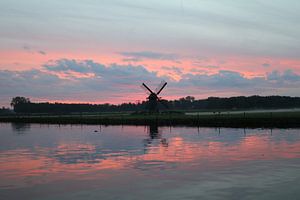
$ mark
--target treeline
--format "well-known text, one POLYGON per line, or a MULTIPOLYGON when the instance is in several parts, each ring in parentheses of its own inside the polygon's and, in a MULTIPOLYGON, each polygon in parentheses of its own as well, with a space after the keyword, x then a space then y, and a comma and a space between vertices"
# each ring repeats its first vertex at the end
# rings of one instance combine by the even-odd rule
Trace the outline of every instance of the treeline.
POLYGON ((37 103, 31 102, 29 98, 21 97, 14 97, 11 102, 11 105, 16 113, 71 113, 94 112, 113 112, 136 111, 141 111, 145 109, 146 107, 145 108, 146 103, 145 102, 136 104, 130 103, 124 103, 119 105, 107 104, 109 103, 103 104, 80 104, 52 103, 47 102, 41 103, 37 103))
POLYGON ((206 99, 193 101, 181 99, 178 103, 175 99, 175 107, 182 109, 188 108, 187 109, 191 108, 203 110, 227 110, 227 109, 231 110, 252 109, 272 109, 295 108, 300 108, 300 97, 278 96, 260 96, 254 95, 256 96, 251 96, 247 97, 243 96, 224 98, 214 97, 210 97, 206 99))
POLYGON ((13 111, 8 108, 3 107, 1 108, 0 109, 0 115, 5 115, 13 113, 11 112, 13 111))
MULTIPOLYGON (((247 97, 243 96, 226 98, 210 97, 206 99, 198 100, 191 96, 187 96, 187 97, 176 100, 164 101, 160 106, 160 110, 206 110, 210 111, 231 110, 254 109, 271 109, 294 108, 300 108, 300 97, 278 96, 251 96, 247 97)), ((117 105, 109 104, 76 104, 54 103, 35 103, 24 97, 14 97, 11 103, 16 113, 71 113, 94 112, 106 112, 143 111, 147 111, 147 102, 144 101, 140 103, 125 103, 117 105)))

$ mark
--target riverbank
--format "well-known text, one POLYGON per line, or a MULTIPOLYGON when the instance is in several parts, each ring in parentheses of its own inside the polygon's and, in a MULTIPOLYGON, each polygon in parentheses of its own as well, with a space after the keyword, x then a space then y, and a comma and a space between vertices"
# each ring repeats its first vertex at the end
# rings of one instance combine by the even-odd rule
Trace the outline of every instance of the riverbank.
POLYGON ((228 127, 237 128, 241 127, 258 128, 291 128, 300 127, 300 112, 278 112, 242 113, 233 113, 225 112, 223 113, 195 114, 191 115, 171 113, 159 114, 128 114, 124 113, 110 114, 86 115, 26 115, 0 116, 0 122, 29 123, 58 124, 91 124, 114 125, 149 125, 154 124, 164 126, 190 126, 213 127, 228 127))

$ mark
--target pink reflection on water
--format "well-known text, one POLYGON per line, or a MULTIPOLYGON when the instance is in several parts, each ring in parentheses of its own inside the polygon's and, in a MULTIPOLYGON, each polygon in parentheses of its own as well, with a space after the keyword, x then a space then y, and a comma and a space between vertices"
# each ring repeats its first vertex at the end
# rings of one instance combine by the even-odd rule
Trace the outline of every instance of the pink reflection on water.
POLYGON ((103 179, 104 180, 111 178, 116 170, 131 170, 138 163, 145 165, 165 164, 176 163, 185 166, 189 168, 190 164, 196 164, 200 167, 196 170, 201 170, 201 163, 214 168, 234 165, 244 161, 267 160, 287 159, 300 158, 300 142, 296 141, 292 142, 282 141, 271 141, 268 135, 250 135, 235 143, 230 144, 219 141, 210 141, 206 140, 200 141, 188 141, 179 136, 169 138, 167 146, 160 143, 148 147, 146 153, 134 154, 130 152, 117 152, 105 153, 97 152, 96 146, 92 144, 86 144, 74 143, 68 144, 62 143, 53 148, 36 147, 32 149, 22 149, 2 151, 0 158, 1 187, 7 186, 16 187, 20 187, 63 180, 103 179))

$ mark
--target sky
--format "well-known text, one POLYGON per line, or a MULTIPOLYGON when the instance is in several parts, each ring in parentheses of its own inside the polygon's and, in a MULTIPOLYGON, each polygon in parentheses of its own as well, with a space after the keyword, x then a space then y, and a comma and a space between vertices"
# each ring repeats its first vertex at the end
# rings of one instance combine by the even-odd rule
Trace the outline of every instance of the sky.
POLYGON ((250 1, 236 0, 151 0, 147 1, 137 0, 29 0, 0 0, 0 105, 8 106, 13 96, 25 96, 36 102, 66 102, 111 103, 134 102, 146 100, 147 95, 140 85, 144 82, 154 90, 162 80, 169 82, 167 86, 160 95, 166 99, 173 99, 190 95, 200 99, 215 96, 224 97, 246 95, 279 95, 300 96, 300 22, 300 2, 296 0, 254 0, 250 1))

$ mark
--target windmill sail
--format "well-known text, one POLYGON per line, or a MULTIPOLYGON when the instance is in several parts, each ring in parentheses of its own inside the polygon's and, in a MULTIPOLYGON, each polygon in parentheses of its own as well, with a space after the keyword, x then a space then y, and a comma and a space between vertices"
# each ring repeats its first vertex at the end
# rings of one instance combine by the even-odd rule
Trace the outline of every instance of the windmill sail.
POLYGON ((146 94, 150 95, 151 93, 144 85, 140 85, 140 86, 146 93, 146 94))
POLYGON ((167 84, 167 82, 165 82, 161 88, 156 94, 159 95, 160 93, 164 88, 167 84))
POLYGON ((164 81, 160 81, 162 82, 156 87, 155 91, 156 95, 158 92, 163 86, 166 82, 163 80, 164 81))
POLYGON ((151 93, 155 93, 144 83, 142 83, 142 86, 146 89, 151 93))
POLYGON ((144 89, 149 96, 147 97, 148 101, 148 108, 150 113, 158 112, 158 103, 161 103, 164 107, 168 108, 168 106, 166 102, 159 97, 158 96, 165 87, 168 84, 166 83, 168 82, 162 81, 160 85, 156 88, 155 92, 154 92, 144 83, 142 83, 141 87, 144 89))

